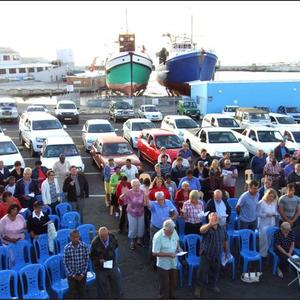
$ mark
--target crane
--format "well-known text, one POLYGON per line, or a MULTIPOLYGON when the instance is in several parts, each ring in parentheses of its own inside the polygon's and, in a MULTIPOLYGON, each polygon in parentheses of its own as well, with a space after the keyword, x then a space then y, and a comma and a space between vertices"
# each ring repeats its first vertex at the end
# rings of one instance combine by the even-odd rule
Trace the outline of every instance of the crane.
POLYGON ((95 57, 92 62, 90 66, 89 67, 89 71, 93 72, 95 70, 96 62, 96 61, 98 57, 95 57))

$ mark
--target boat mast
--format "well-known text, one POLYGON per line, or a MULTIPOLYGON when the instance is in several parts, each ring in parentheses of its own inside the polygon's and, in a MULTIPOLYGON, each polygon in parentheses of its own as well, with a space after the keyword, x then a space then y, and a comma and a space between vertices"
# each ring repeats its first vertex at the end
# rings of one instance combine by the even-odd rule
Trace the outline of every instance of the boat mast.
POLYGON ((126 34, 128 34, 128 20, 127 11, 127 7, 125 10, 125 20, 126 24, 125 22, 126 26, 126 34))
POLYGON ((191 13, 191 38, 190 36, 191 42, 191 47, 193 47, 193 16, 191 13))
MULTIPOLYGON (((130 50, 129 54, 130 58, 130 82, 131 86, 130 87, 130 95, 132 99, 133 95, 133 54, 130 50)), ((128 20, 127 7, 125 11, 126 23, 126 34, 128 34, 128 20)))

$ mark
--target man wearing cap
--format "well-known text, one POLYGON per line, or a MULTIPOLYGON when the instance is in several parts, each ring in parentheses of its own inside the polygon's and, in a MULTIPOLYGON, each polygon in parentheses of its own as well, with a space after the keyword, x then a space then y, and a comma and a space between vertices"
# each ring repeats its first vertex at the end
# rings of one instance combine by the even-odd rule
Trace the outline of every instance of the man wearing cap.
POLYGON ((276 148, 275 146, 274 153, 275 158, 278 162, 282 161, 286 153, 287 155, 289 152, 288 148, 285 145, 286 141, 285 137, 276 148))
POLYGON ((175 223, 171 219, 167 219, 169 220, 164 221, 162 228, 154 235, 152 249, 152 253, 156 258, 156 265, 158 269, 159 279, 159 297, 163 299, 170 299, 175 298, 175 293, 177 277, 177 262, 176 253, 182 251, 179 245, 179 238, 177 233, 175 229, 175 223))
POLYGON ((108 207, 110 206, 111 194, 110 179, 111 175, 115 172, 115 168, 117 165, 114 161, 113 157, 108 159, 108 164, 105 165, 103 171, 104 181, 105 195, 106 193, 105 199, 106 207, 108 207))

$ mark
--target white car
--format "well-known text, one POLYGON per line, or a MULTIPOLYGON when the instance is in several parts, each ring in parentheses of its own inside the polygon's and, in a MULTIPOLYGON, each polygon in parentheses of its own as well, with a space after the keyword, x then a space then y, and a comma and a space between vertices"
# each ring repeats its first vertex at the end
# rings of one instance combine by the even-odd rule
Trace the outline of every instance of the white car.
POLYGON ((228 116, 234 117, 235 116, 235 112, 238 107, 239 109, 239 106, 235 105, 227 105, 223 108, 222 113, 223 114, 224 114, 228 116))
POLYGON ((287 127, 286 129, 281 132, 282 133, 284 137, 286 137, 288 141, 298 144, 299 148, 300 146, 300 128, 294 127, 287 127))
POLYGON ((164 129, 168 130, 174 133, 179 137, 182 142, 184 141, 184 133, 186 129, 188 129, 199 128, 199 124, 192 119, 191 117, 182 115, 169 115, 165 116, 161 124, 161 128, 164 129))
POLYGON ((116 136, 116 131, 119 129, 114 129, 113 127, 108 120, 100 119, 89 119, 91 120, 87 120, 83 126, 82 133, 82 137, 85 148, 88 152, 90 150, 93 143, 94 142, 95 142, 97 138, 104 135, 107 136, 111 135, 112 136, 116 136))
POLYGON ((35 157, 41 150, 43 143, 47 137, 53 136, 56 137, 65 136, 69 136, 67 132, 64 130, 65 126, 63 127, 59 120, 53 116, 47 113, 43 112, 38 113, 34 112, 28 113, 26 112, 21 115, 19 123, 19 136, 20 144, 25 146, 30 149, 32 157, 35 157))
POLYGON ((3 97, 1 98, 0 99, 0 120, 6 120, 17 121, 19 117, 19 115, 17 109, 16 101, 12 98, 8 97, 3 97))
POLYGON ((133 119, 128 119, 123 125, 123 136, 130 144, 133 148, 136 148, 138 139, 143 129, 146 129, 155 128, 155 125, 149 119, 143 118, 131 118, 133 119))
POLYGON ((243 130, 236 121, 233 117, 225 114, 206 114, 203 118, 201 127, 212 127, 227 128, 240 132, 244 131, 243 130))
MULTIPOLYGON (((255 155, 258 150, 262 150, 266 153, 269 153, 270 151, 275 149, 284 138, 278 129, 267 127, 249 127, 244 130, 242 134, 239 135, 242 140, 242 144, 246 147, 250 154, 255 155)), ((286 146, 292 154, 296 150, 300 147, 295 143, 287 140, 286 142, 286 146)))
POLYGON ((53 164, 59 159, 59 155, 63 153, 68 161, 69 161, 71 166, 73 165, 77 167, 78 170, 84 172, 85 167, 81 158, 80 153, 70 136, 64 137, 48 137, 44 142, 42 146, 40 159, 43 165, 49 169, 53 169, 53 164))
POLYGON ((138 116, 141 118, 146 118, 152 121, 161 121, 162 119, 162 113, 159 111, 155 105, 141 105, 138 111, 138 116))
POLYGON ((0 161, 1 159, 4 163, 4 167, 5 166, 11 171, 13 170, 14 166, 15 161, 20 161, 23 168, 25 167, 25 164, 23 158, 18 149, 10 137, 1 134, 0 139, 0 161))
POLYGON ((294 118, 288 115, 281 114, 275 113, 269 113, 270 119, 273 127, 278 129, 283 134, 286 128, 299 128, 299 124, 294 120, 294 118))
POLYGON ((227 128, 220 128, 209 127, 205 128, 186 130, 185 133, 184 138, 192 150, 193 150, 200 155, 202 149, 206 149, 209 154, 213 157, 218 158, 222 158, 224 152, 230 152, 231 161, 233 165, 244 165, 248 163, 249 159, 249 153, 245 147, 240 143, 240 139, 237 137, 237 133, 227 128))
POLYGON ((79 113, 78 109, 73 101, 69 100, 60 100, 62 101, 58 101, 55 110, 55 116, 62 122, 74 122, 75 124, 79 124, 79 113))

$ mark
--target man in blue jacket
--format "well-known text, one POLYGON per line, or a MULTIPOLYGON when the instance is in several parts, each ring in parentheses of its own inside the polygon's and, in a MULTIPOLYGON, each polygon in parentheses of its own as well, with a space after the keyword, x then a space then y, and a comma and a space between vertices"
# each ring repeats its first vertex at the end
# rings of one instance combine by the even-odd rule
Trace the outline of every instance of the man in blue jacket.
POLYGON ((258 150, 251 160, 250 165, 250 167, 254 175, 254 178, 252 178, 260 184, 263 176, 263 170, 266 163, 266 157, 263 150, 258 150))

